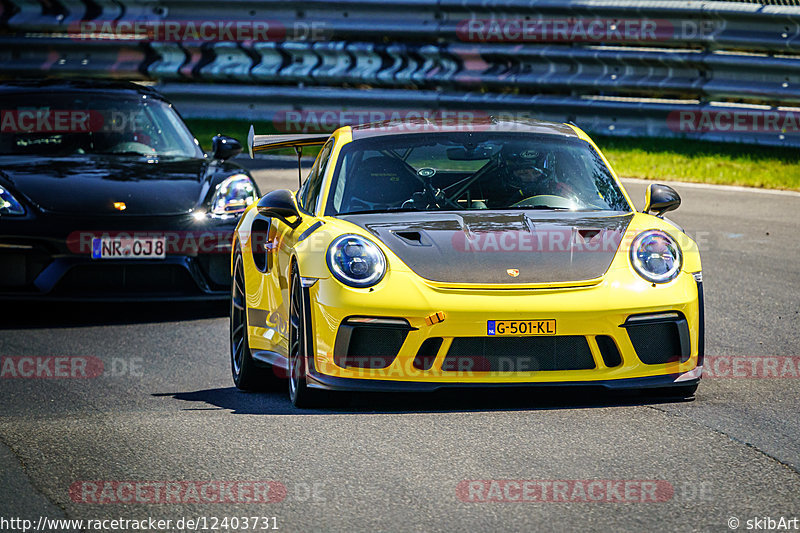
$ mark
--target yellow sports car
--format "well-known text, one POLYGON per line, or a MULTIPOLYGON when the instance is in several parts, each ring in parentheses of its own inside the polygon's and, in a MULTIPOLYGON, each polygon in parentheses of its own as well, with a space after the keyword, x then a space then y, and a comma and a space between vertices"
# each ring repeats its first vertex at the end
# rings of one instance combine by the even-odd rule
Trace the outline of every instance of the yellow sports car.
POLYGON ((292 404, 301 407, 320 403, 323 390, 426 391, 442 388, 541 385, 599 385, 610 389, 653 388, 681 397, 693 395, 703 370, 703 306, 701 264, 697 246, 681 229, 661 216, 681 204, 675 190, 655 183, 648 188, 644 212, 638 213, 601 151, 583 131, 571 124, 488 118, 465 125, 425 120, 410 120, 341 127, 330 135, 254 135, 251 127, 249 153, 274 148, 322 146, 310 173, 297 191, 273 190, 247 209, 236 229, 232 251, 231 358, 235 386, 248 390, 265 386, 272 371, 286 372, 292 404))

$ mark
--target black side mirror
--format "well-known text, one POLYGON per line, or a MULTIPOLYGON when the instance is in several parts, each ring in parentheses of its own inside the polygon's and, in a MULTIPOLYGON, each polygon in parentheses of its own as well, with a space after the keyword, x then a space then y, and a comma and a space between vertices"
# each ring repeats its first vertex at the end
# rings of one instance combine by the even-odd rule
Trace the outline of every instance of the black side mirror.
POLYGON ((294 200, 294 196, 291 191, 284 189, 279 189, 271 192, 262 197, 257 204, 257 209, 260 214, 267 217, 276 218, 282 221, 293 229, 299 226, 302 220, 294 200), (291 221, 288 219, 295 219, 291 221))
POLYGON ((660 184, 650 184, 646 190, 644 213, 654 212, 655 215, 660 217, 665 213, 677 209, 681 203, 680 195, 672 188, 668 186, 660 184))
POLYGON ((232 158, 242 152, 243 148, 239 141, 234 138, 221 135, 217 135, 212 138, 212 153, 214 159, 225 160, 232 158))

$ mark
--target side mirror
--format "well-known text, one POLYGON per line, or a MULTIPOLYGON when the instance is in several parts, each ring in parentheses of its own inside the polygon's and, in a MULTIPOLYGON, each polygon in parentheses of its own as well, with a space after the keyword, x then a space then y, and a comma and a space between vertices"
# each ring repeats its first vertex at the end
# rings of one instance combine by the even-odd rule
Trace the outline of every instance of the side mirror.
POLYGON ((668 186, 660 184, 650 184, 646 190, 644 213, 654 212, 655 215, 660 217, 665 213, 677 209, 681 203, 680 195, 672 188, 668 186))
POLYGON ((294 200, 294 196, 291 191, 284 189, 279 189, 271 192, 262 197, 257 204, 257 209, 260 214, 266 217, 277 218, 289 226, 294 229, 299 226, 302 220, 294 200), (292 222, 288 219, 294 219, 292 222))
POLYGON ((243 148, 239 141, 234 138, 221 135, 217 135, 212 138, 212 153, 214 159, 223 160, 223 161, 234 157, 242 152, 243 148))

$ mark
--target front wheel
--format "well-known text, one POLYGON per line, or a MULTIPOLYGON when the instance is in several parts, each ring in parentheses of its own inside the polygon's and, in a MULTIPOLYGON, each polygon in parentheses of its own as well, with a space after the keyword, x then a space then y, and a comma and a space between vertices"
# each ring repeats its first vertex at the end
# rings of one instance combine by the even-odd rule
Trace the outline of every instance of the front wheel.
POLYGON ((294 407, 303 408, 313 407, 320 404, 322 399, 322 392, 311 389, 307 386, 306 375, 306 362, 310 346, 314 341, 309 337, 311 325, 306 321, 307 313, 300 281, 300 277, 295 267, 291 283, 290 309, 289 378, 289 398, 294 407))
POLYGON ((231 369, 233 380, 237 388, 244 390, 259 390, 267 388, 271 378, 270 368, 259 367, 250 354, 247 329, 246 294, 246 289, 244 277, 244 271, 241 253, 237 251, 234 260, 234 272, 232 280, 230 322, 231 369))

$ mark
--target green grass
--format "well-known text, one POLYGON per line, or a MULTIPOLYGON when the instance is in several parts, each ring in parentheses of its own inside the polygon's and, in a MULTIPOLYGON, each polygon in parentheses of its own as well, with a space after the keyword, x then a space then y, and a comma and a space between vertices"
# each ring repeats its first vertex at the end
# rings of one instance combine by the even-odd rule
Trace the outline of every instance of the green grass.
MULTIPOLYGON (((211 140, 214 135, 221 134, 233 137, 240 141, 245 148, 250 125, 254 125, 256 134, 286 133, 276 131, 271 122, 267 121, 222 120, 208 119, 187 119, 186 122, 192 132, 201 144, 204 150, 209 151, 211 147, 211 140)), ((303 149, 303 156, 310 155, 316 156, 321 147, 307 147, 303 149)), ((296 155, 293 149, 271 151, 270 153, 278 155, 296 155)))
POLYGON ((704 142, 682 139, 599 137, 593 138, 620 176, 657 180, 669 180, 746 186, 763 188, 800 190, 800 149, 704 142))
MULTIPOLYGON (((706 142, 683 139, 633 138, 594 136, 595 141, 607 157, 619 176, 658 180, 666 180, 735 185, 765 188, 800 190, 800 149, 706 142)), ((220 133, 234 137, 245 143, 251 122, 238 120, 226 121, 203 119, 193 119, 186 122, 205 150, 210 150, 212 136, 220 133)), ((257 134, 277 133, 270 122, 254 122, 257 134)), ((304 155, 315 155, 319 148, 305 148, 304 155)), ((293 149, 274 152, 280 154, 294 154, 293 149)))

